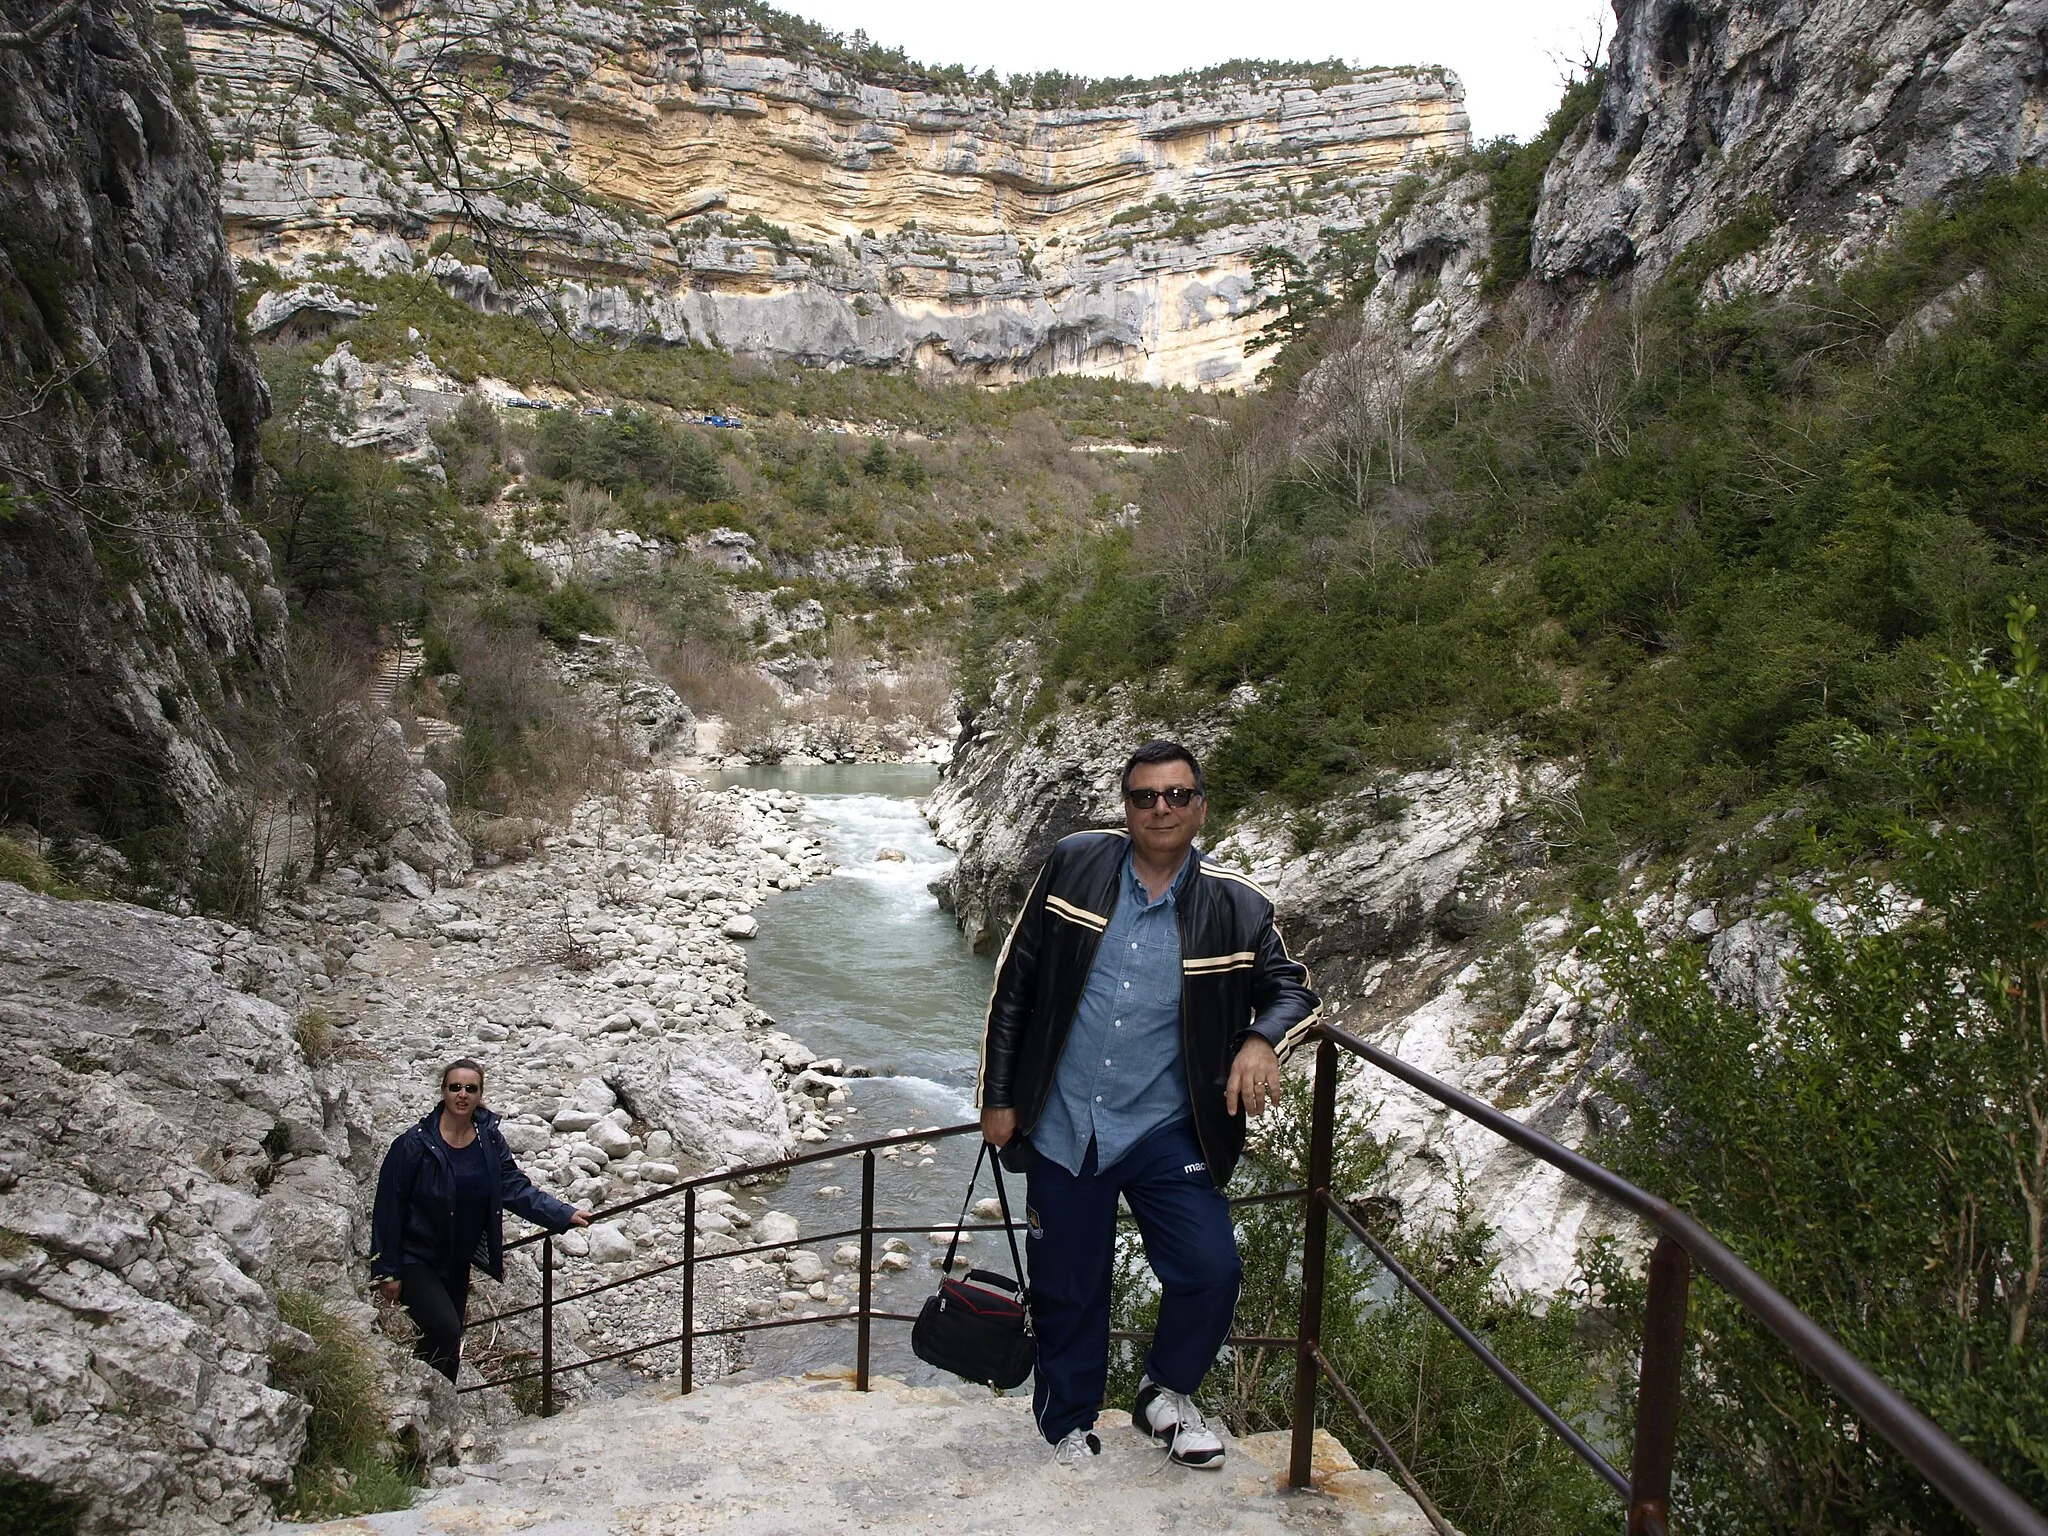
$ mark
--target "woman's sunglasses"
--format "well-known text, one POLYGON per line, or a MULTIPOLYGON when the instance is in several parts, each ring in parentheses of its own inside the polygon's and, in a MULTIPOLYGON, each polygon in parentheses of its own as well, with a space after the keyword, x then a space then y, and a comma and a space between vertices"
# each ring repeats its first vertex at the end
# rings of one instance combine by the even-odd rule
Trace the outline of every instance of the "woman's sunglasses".
POLYGON ((1152 809, 1162 798, 1173 808, 1184 808, 1200 795, 1198 790, 1185 786, 1175 786, 1163 790, 1147 788, 1125 790, 1124 797, 1130 805, 1140 810, 1152 809))
POLYGON ((444 1083, 443 1091, 449 1093, 481 1094, 481 1085, 474 1085, 463 1083, 444 1083))

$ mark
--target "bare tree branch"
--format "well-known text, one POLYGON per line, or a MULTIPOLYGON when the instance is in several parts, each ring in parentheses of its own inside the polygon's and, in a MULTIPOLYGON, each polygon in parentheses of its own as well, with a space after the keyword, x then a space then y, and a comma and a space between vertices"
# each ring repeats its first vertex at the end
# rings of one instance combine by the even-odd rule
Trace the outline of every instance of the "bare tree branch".
POLYGON ((38 22, 22 31, 0 32, 0 49, 25 50, 38 47, 71 19, 81 8, 84 0, 64 0, 64 2, 38 22))

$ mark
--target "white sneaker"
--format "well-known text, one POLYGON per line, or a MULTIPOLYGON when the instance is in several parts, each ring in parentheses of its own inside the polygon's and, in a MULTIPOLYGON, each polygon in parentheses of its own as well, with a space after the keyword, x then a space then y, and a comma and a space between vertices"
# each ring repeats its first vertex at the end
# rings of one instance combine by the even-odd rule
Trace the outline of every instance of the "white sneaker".
POLYGON ((1101 1445, 1098 1436, 1088 1428, 1077 1428, 1068 1432, 1055 1448, 1053 1459, 1056 1465, 1064 1467, 1086 1466, 1101 1454, 1101 1445))
POLYGON ((1173 1392, 1145 1377, 1141 1378, 1132 1414, 1134 1427, 1166 1447, 1169 1461, 1200 1469, 1221 1469, 1226 1449, 1220 1437, 1210 1428, 1190 1396, 1173 1392))

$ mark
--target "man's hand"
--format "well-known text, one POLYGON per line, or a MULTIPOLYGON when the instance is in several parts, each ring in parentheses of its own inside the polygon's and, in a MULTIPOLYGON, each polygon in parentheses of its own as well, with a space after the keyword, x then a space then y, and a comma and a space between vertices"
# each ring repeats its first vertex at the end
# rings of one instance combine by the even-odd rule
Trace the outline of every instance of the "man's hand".
POLYGON ((396 1303, 401 1299, 401 1282, 396 1279, 388 1279, 379 1283, 376 1288, 379 1294, 385 1302, 396 1303))
POLYGON ((1282 1093, 1279 1064, 1273 1047, 1261 1036, 1252 1034, 1247 1036, 1234 1061, 1226 1090, 1226 1108, 1233 1115, 1242 1111, 1256 1119, 1269 1107, 1277 1108, 1282 1093))
POLYGON ((982 1108, 980 1115, 980 1123, 984 1140, 999 1148, 1006 1146, 1015 1136, 1018 1125, 1018 1115, 1014 1108, 982 1108))
POLYGON ((573 1211, 568 1224, 573 1228, 587 1228, 591 1223, 591 1217, 589 1212, 580 1209, 573 1211))

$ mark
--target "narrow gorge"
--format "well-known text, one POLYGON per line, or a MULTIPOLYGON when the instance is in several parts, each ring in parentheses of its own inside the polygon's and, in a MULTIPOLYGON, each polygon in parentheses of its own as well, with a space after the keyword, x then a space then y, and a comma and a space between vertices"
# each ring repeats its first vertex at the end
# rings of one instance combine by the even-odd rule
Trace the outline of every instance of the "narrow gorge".
MULTIPOLYGON (((0 1033, 15 1055, 0 1135, 0 1529, 207 1536, 335 1519, 334 1530, 779 1528, 833 1518, 902 1530, 1039 1478, 1019 1401, 952 1389, 889 1333, 872 1406, 845 1393, 852 1327, 779 1327, 855 1303, 911 1313, 936 1280, 972 1142, 922 1137, 972 1115, 978 1020, 1002 937, 1057 840, 1123 818, 1117 769, 1148 736, 1188 742, 1209 772, 1210 853, 1266 890, 1333 1023, 1686 1204, 2026 1498, 2045 1499, 2042 1042, 2039 674, 2048 318, 2048 0, 1615 0, 1610 41, 1527 140, 1474 141, 1459 75, 1440 64, 1242 61, 1155 79, 969 75, 754 5, 269 6, 258 0, 15 0, 0 44, 0 1033), (412 1356, 403 1313, 373 1297, 368 1216, 380 1160, 456 1056, 480 1060, 506 1142, 538 1184, 600 1218, 556 1243, 551 1296, 705 1259, 553 1310, 563 1423, 538 1417, 540 1350, 535 1247, 474 1293, 459 1393, 412 1356), (879 1237, 863 1265, 859 1140, 882 1136, 879 1237), (829 1159, 631 1208, 696 1176, 802 1153, 829 1159), (677 1399, 673 1341, 689 1307, 695 1394, 677 1399), (827 1476, 873 1435, 873 1478, 827 1476)), ((1391 1081, 1352 1069, 1341 1090, 1344 1198, 1623 1465, 1647 1232, 1546 1166, 1391 1081)), ((1687 1529, 1961 1529, 1960 1516, 1718 1293, 1695 1280, 1677 1501, 1687 1529)), ((1611 1516, 1609 1490, 1441 1343, 1428 1316, 1355 1255, 1335 1272, 1355 1315, 1329 1340, 1460 1529, 1566 1536, 1611 1516)), ((1200 1507, 1217 1530, 1291 1530, 1277 1356, 1247 1346, 1211 1377, 1244 1470, 1200 1507)), ((1331 1529, 1406 1535, 1427 1519, 1326 1394, 1315 1465, 1331 1529)), ((1026 1528, 1149 1529, 1168 1493, 1136 1472, 1097 1508, 1033 1484, 1026 1528)), ((1255 1136, 1250 1179, 1301 1182, 1308 1072, 1295 1062, 1288 1119, 1255 1136)), ((1146 1327, 1147 1284, 1123 1277, 1117 1327, 1146 1327)), ((1245 1307, 1298 1302, 1286 1262, 1245 1307)))

